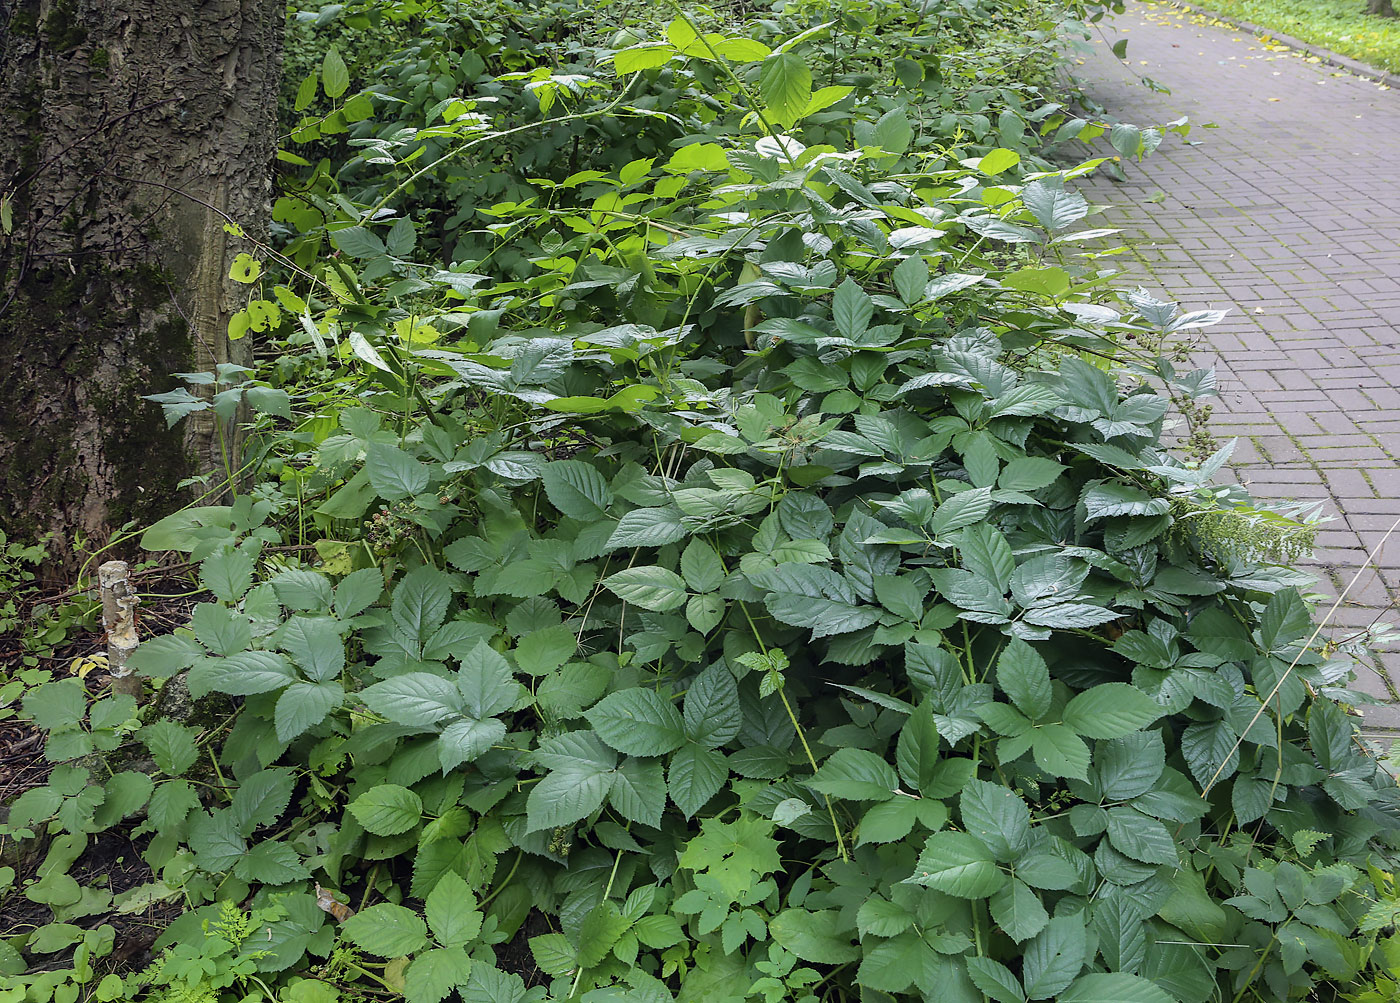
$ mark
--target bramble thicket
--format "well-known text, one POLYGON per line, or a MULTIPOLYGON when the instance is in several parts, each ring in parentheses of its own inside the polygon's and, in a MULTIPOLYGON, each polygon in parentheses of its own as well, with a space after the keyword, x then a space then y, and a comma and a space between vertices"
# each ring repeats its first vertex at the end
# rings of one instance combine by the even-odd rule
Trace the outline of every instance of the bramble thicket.
POLYGON ((1081 106, 1062 70, 1063 47, 1105 12, 1095 4, 1022 0, 796 0, 718 4, 359 0, 292 12, 272 241, 253 241, 230 219, 244 299, 229 331, 256 344, 256 365, 179 375, 188 386, 153 395, 172 424, 204 409, 250 425, 244 450, 196 488, 205 498, 135 533, 153 567, 194 569, 177 627, 144 638, 131 663, 146 683, 142 700, 101 689, 100 674, 20 668, 1 695, 42 730, 48 770, 13 801, 0 832, 0 1001, 406 1000, 410 1002, 865 1003, 899 1000, 1097 1003, 1391 999, 1400 965, 1394 860, 1400 841, 1400 788, 1358 736, 1349 681, 1360 651, 1327 644, 1306 599, 1312 524, 1214 482, 1230 451, 1209 434, 1213 373, 1190 367, 1192 340, 1221 316, 1120 287, 1116 237, 1074 187, 1087 171, 1126 169, 1189 124, 1126 125, 1081 106))

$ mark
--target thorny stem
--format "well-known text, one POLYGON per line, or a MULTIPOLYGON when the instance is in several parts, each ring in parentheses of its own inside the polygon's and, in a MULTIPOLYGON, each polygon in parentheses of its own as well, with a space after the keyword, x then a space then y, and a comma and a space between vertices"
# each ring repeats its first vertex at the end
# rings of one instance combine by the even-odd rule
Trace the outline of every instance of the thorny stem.
MULTIPOLYGON (((786 695, 784 686, 780 685, 777 692, 800 741, 809 764, 815 773, 819 769, 804 732, 786 695)), ((839 857, 844 862, 849 860, 842 832, 834 811, 834 807, 829 796, 822 794, 824 799, 833 828, 839 857)), ((739 606, 743 611, 752 632, 763 653, 767 658, 768 651, 746 606, 740 601, 739 606)))

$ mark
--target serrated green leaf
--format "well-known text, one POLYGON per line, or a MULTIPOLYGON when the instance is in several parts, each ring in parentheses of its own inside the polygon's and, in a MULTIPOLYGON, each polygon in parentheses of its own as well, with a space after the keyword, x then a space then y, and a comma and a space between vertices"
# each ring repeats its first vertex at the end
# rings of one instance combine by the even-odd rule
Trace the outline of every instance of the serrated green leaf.
POLYGON ((684 581, 674 572, 655 566, 630 567, 603 580, 604 585, 625 601, 653 611, 663 612, 679 606, 686 601, 687 594, 684 581))
POLYGON ((483 914, 477 909, 475 895, 461 876, 449 870, 438 881, 425 900, 425 914, 428 925, 436 941, 446 947, 463 947, 475 939, 483 926, 483 914))
POLYGON ((151 753, 159 769, 168 776, 175 777, 180 776, 194 764, 198 752, 193 731, 171 720, 159 720, 143 726, 137 735, 151 753))
POLYGON ((623 515, 608 542, 610 547, 654 547, 676 542, 690 534, 683 524, 680 511, 670 506, 636 509, 623 515))
POLYGON ((378 957, 394 958, 412 954, 428 945, 428 933, 425 921, 407 908, 389 903, 380 903, 359 911, 341 924, 341 932, 344 937, 363 950, 378 957))
POLYGON ((1053 695, 1048 668, 1043 658, 1024 640, 1012 638, 997 660, 996 675, 997 683, 1021 712, 1034 721, 1042 717, 1049 711, 1053 695))
POLYGON ((430 950, 417 955, 404 973, 404 997, 408 1003, 439 1003, 454 989, 467 985, 473 970, 472 960, 460 946, 448 946, 430 950))
POLYGON ((1025 883, 1019 880, 1013 880, 992 896, 990 903, 991 917, 1000 929, 1018 943, 1022 942, 1038 934, 1048 924, 1049 916, 1039 898, 1025 883))
POLYGON ((627 758, 617 769, 608 796, 610 804, 626 819, 653 828, 659 827, 666 802, 667 787, 662 764, 659 759, 627 758))
POLYGON ((685 698, 683 720, 687 739, 711 748, 723 745, 735 737, 741 728, 743 719, 737 682, 731 672, 721 663, 715 662, 693 680, 685 698))
POLYGON ((506 724, 496 717, 482 720, 471 718, 459 718, 448 723, 439 735, 437 741, 439 763, 444 774, 465 763, 472 762, 505 740, 507 733, 506 724))
POLYGON ((200 578, 203 585, 222 601, 232 603, 241 598, 251 586, 254 566, 253 558, 241 550, 229 549, 209 557, 200 564, 200 578))
POLYGON ((968 975, 978 990, 997 1003, 1024 1003, 1026 997, 1019 980, 1007 967, 991 959, 979 956, 967 958, 968 975))
POLYGON ((411 829, 421 821, 423 806, 420 797, 411 790, 396 784, 380 784, 351 801, 347 807, 360 825, 373 834, 383 836, 397 835, 411 829))
POLYGON ((542 474, 542 482, 550 502, 565 516, 585 521, 591 521, 605 518, 607 508, 612 504, 612 493, 605 478, 593 465, 581 460, 559 460, 546 464, 542 474))
POLYGON ((673 751, 686 741, 686 731, 682 716, 671 703, 663 699, 653 691, 638 686, 610 694, 588 711, 585 715, 601 739, 613 748, 628 755, 641 756, 657 756, 673 751))
POLYGON ((444 621, 452 597, 451 582, 445 573, 433 567, 425 565, 408 572, 394 589, 390 611, 394 622, 408 639, 426 642, 444 621))
POLYGON ((723 786, 730 774, 722 753, 695 743, 687 743, 674 753, 668 769, 667 787, 673 801, 688 818, 692 818, 723 786))
POLYGON ((347 619, 362 612, 376 601, 383 592, 384 584, 383 573, 377 568, 366 568, 348 574, 336 587, 334 593, 334 611, 339 618, 347 619))
POLYGON ((1126 973, 1092 973, 1079 977, 1058 997, 1059 1003, 1173 1003, 1173 997, 1152 982, 1142 977, 1126 973))
POLYGON ((290 609, 301 611, 323 611, 330 607, 332 600, 332 592, 329 580, 323 574, 309 570, 296 569, 282 572, 269 580, 279 601, 290 609))
POLYGON ((461 710, 470 717, 482 719, 498 715, 512 708, 520 697, 521 687, 516 681, 505 658, 487 643, 483 641, 461 660, 456 684, 461 695, 461 710))
POLYGON ((296 683, 290 686, 280 695, 276 704, 274 716, 276 734, 280 741, 289 741, 324 721, 331 711, 340 706, 344 698, 344 691, 340 684, 332 681, 314 683, 296 683))
POLYGON ((1090 750, 1082 739, 1068 726, 1061 724, 1052 724, 1036 728, 1031 735, 1031 747, 1033 756, 1038 766, 1053 776, 1077 779, 1087 779, 1090 762, 1090 750))
POLYGON ((247 834, 262 826, 274 824, 287 809, 293 789, 295 779, 289 769, 269 769, 260 771, 245 779, 233 795, 230 811, 241 833, 247 834))
POLYGON ((321 75, 322 87, 327 96, 332 99, 336 99, 342 96, 348 88, 349 82, 349 74, 348 69, 337 47, 331 46, 326 52, 322 62, 321 75))
POLYGON ((457 687, 442 677, 427 672, 411 672, 370 685, 358 695, 370 709, 386 718, 399 724, 417 726, 429 726, 463 710, 463 699, 457 687))
POLYGON ((759 93, 767 112, 778 124, 789 126, 795 123, 806 109, 812 98, 812 72, 803 59, 793 51, 776 52, 763 61, 759 75, 759 93))
POLYGON ((1105 683, 1093 687, 1075 696, 1067 705, 1064 712, 1064 723, 1081 736, 1098 739, 1112 739, 1134 732, 1157 720, 1164 712, 1164 708, 1145 693, 1128 683, 1105 683))
POLYGON ((840 921, 840 913, 834 910, 815 910, 792 908, 780 912, 769 921, 769 932, 774 941, 804 960, 832 964, 840 964, 859 959, 861 949, 851 942, 849 933, 840 921))
POLYGON ((1176 844, 1165 824, 1128 807, 1115 807, 1108 810, 1107 836, 1114 849, 1133 859, 1146 863, 1165 864, 1175 864, 1178 859, 1176 844))
POLYGON ((375 492, 381 497, 389 501, 397 501, 414 496, 426 490, 429 482, 429 470, 427 466, 406 451, 387 443, 371 442, 366 445, 365 467, 375 492))
POLYGON ((1032 1000, 1050 999, 1066 988, 1082 969, 1085 962, 1086 928, 1081 916, 1062 916, 1052 919, 1042 932, 1033 939, 1025 951, 1022 968, 1022 980, 1027 997, 1032 1000))
POLYGON ((965 830, 980 839, 1000 861, 1008 861, 1020 855, 1029 845, 1031 826, 1029 809, 1023 800, 1007 787, 974 779, 963 790, 960 801, 960 810, 965 830))
POLYGON ((887 800, 894 796, 898 781, 895 771, 882 757, 861 749, 845 748, 837 751, 825 761, 806 785, 817 792, 849 800, 887 800))
POLYGON ((837 287, 833 299, 833 315, 837 328, 843 336, 852 339, 857 339, 867 330, 875 308, 869 295, 849 276, 837 287))
POLYGON ((345 666, 345 652, 338 622, 330 617, 311 617, 298 615, 289 618, 278 633, 278 647, 287 652, 306 677, 317 682, 337 677, 345 666))
POLYGON ((967 833, 947 831, 934 833, 927 839, 909 882, 934 889, 959 898, 970 899, 986 898, 998 891, 1006 882, 1006 876, 997 866, 993 853, 980 839, 967 833))

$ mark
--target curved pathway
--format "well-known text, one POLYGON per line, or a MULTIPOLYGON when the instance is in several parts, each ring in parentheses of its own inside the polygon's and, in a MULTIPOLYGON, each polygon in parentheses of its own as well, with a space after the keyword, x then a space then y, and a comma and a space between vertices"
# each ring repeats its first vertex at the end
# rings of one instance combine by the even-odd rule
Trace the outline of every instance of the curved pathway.
MULTIPOLYGON (((1387 89, 1208 19, 1157 2, 1130 2, 1127 13, 1106 24, 1075 70, 1087 94, 1117 119, 1147 126, 1188 115, 1194 126, 1187 142, 1170 135, 1155 155, 1126 168, 1126 183, 1097 178, 1084 187, 1090 199, 1111 204, 1106 224, 1120 227, 1132 253, 1118 259, 1130 278, 1191 308, 1231 307, 1228 321, 1207 331, 1202 360, 1219 372, 1221 397, 1215 408, 1215 433, 1240 438, 1233 471, 1261 499, 1322 501, 1333 519, 1319 532, 1317 557, 1323 576, 1320 589, 1345 587, 1400 515, 1400 89, 1387 89), (1110 45, 1127 38, 1127 65, 1112 57, 1110 45), (1143 86, 1139 74, 1172 90, 1165 95, 1143 86)), ((1346 633, 1375 622, 1400 595, 1400 529, 1377 556, 1378 571, 1364 573, 1334 621, 1346 633)), ((1394 704, 1366 710, 1368 732, 1400 732, 1400 650, 1386 654, 1358 686, 1394 704)))

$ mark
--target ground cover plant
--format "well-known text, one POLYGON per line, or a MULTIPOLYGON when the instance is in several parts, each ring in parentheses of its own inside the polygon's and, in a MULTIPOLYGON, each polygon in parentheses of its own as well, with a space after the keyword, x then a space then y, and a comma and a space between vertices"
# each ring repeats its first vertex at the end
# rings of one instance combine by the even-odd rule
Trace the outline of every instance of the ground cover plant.
POLYGON ((1321 645, 1295 570, 1310 530, 1210 481, 1229 453, 1196 427, 1179 455, 1165 445, 1171 410, 1197 421, 1214 379, 1180 365, 1180 343, 1219 318, 1110 286, 1103 230, 1072 183, 1097 163, 1064 161, 1074 142, 1104 135, 1128 158, 1162 143, 1165 130, 1085 122, 1055 98, 1052 51, 1071 14, 1034 4, 840 2, 683 12, 631 27, 568 4, 479 10, 337 5, 305 20, 336 36, 293 95, 279 251, 254 247, 234 265, 250 296, 239 323, 276 344, 257 370, 185 375, 216 395, 160 394, 172 422, 205 406, 255 415, 249 456, 230 504, 191 507, 147 529, 141 543, 198 567, 189 625, 146 641, 132 662, 153 688, 144 707, 77 675, 42 680, 22 697, 53 770, 8 806, 0 894, 16 923, 0 943, 0 999, 33 1001, 460 999, 475 1002, 905 999, 1151 1003, 1338 998, 1395 963, 1397 786, 1355 737, 1350 652, 1321 645), (381 24, 389 40, 357 79, 339 45, 381 24), (120 955, 143 913, 160 923, 150 959, 120 955), (91 854, 116 844, 132 865, 94 874, 91 854))
POLYGON ((1363 62, 1392 73, 1400 73, 1400 19, 1368 13, 1364 4, 1343 0, 1216 0, 1204 7, 1230 17, 1236 17, 1363 62))

